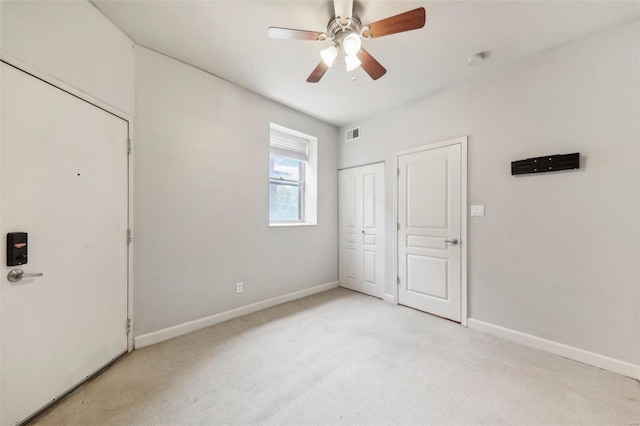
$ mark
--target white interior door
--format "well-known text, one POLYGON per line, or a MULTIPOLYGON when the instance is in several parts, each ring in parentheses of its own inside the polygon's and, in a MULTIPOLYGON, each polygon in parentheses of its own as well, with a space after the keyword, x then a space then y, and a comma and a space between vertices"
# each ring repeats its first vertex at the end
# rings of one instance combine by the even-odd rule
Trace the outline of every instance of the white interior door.
POLYGON ((362 256, 362 214, 361 210, 362 198, 362 193, 357 173, 353 169, 339 170, 339 282, 340 286, 353 290, 359 291, 362 272, 361 268, 362 256))
POLYGON ((398 228, 398 273, 399 281, 398 300, 401 304, 456 321, 461 322, 461 222, 462 216, 461 205, 462 147, 460 143, 408 153, 397 157, 399 171, 397 193, 398 228))
POLYGON ((384 218, 384 163, 369 165, 339 171, 339 278, 341 286, 381 298, 384 292, 384 251, 385 247, 384 218))
POLYGON ((0 400, 3 426, 16 424, 39 410, 111 361, 127 351, 127 284, 128 167, 127 150, 128 122, 10 66, 1 63, 1 223, 3 238, 10 232, 28 232, 28 264, 8 268, 7 254, 3 247, 0 279, 1 367, 0 400), (26 274, 43 272, 43 276, 23 279, 14 283, 7 281, 8 272, 22 268, 26 274))

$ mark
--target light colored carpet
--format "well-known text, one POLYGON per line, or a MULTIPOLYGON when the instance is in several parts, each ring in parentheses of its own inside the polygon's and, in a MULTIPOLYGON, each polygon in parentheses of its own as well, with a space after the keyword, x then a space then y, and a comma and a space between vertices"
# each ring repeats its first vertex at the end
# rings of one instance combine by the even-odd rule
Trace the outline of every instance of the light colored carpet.
POLYGON ((500 339, 408 308, 387 304, 377 299, 342 289, 336 289, 221 324, 134 352, 38 420, 37 425, 180 425, 241 424, 608 424, 630 425, 640 421, 640 383, 628 378, 500 339))

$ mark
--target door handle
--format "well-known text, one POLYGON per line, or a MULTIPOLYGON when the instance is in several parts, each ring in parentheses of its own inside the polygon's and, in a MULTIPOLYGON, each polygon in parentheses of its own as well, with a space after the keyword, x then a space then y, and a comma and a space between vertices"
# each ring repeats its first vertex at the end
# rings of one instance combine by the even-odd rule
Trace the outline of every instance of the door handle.
POLYGON ((13 270, 12 270, 8 273, 7 278, 10 282, 17 282, 21 280, 23 278, 29 278, 43 276, 43 273, 26 273, 21 269, 15 269, 13 270))
POLYGON ((457 245, 459 241, 455 238, 450 238, 452 239, 446 239, 445 242, 447 243, 451 243, 453 245, 457 245))

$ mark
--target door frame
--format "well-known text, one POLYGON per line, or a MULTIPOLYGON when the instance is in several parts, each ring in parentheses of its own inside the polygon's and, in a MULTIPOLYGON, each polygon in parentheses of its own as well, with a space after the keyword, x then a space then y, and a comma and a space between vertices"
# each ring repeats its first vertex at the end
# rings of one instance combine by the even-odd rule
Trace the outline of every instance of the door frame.
MULTIPOLYGON (((0 61, 54 87, 94 106, 127 122, 127 138, 133 143, 134 127, 134 117, 125 112, 86 93, 4 51, 0 49, 0 61)), ((133 260, 134 240, 132 237, 127 250, 127 315, 131 325, 127 338, 127 352, 131 352, 134 348, 133 328, 134 324, 133 299, 133 260)), ((128 198, 127 202, 128 216, 128 228, 133 233, 134 220, 133 185, 133 166, 134 160, 133 148, 127 158, 128 180, 128 198)), ((123 241, 126 241, 127 236, 123 234, 123 241)), ((0 221, 0 230, 4 229, 0 221)), ((2 208, 0 200, 0 209, 2 208)))
POLYGON ((399 157, 405 155, 439 148, 456 145, 461 145, 461 202, 460 206, 461 212, 461 233, 460 237, 461 257, 461 325, 466 327, 468 318, 468 285, 467 274, 468 240, 467 223, 468 215, 467 211, 468 169, 467 151, 468 137, 466 136, 459 137, 394 152, 393 155, 393 170, 395 170, 393 181, 393 244, 393 275, 396 280, 394 296, 396 306, 399 302, 398 267, 398 231, 397 227, 398 219, 398 171, 399 157))

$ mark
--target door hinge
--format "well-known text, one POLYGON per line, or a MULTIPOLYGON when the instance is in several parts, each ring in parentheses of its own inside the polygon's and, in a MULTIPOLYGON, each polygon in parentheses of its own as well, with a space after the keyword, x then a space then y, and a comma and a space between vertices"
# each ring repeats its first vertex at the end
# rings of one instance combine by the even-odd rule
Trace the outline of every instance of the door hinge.
POLYGON ((127 319, 126 324, 126 333, 128 336, 132 330, 132 326, 131 319, 127 319))
POLYGON ((400 176, 400 168, 398 168, 397 171, 397 176, 400 176))
POLYGON ((397 230, 400 230, 400 224, 398 221, 397 226, 397 230))
POLYGON ((400 286, 400 278, 401 277, 397 276, 397 285, 400 286))
POLYGON ((129 155, 132 151, 132 141, 129 137, 127 140, 127 152, 129 155))
POLYGON ((131 229, 127 229, 127 244, 130 244, 132 241, 132 231, 131 229))

